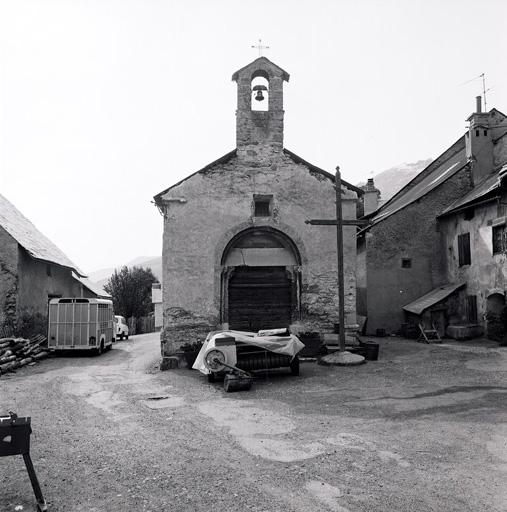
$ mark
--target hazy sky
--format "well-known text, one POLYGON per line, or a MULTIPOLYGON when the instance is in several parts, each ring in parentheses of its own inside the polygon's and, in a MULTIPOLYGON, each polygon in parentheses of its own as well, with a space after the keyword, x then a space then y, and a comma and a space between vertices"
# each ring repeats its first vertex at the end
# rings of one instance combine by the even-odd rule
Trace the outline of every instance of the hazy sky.
POLYGON ((331 173, 339 163, 344 179, 354 183, 394 165, 437 156, 462 134, 482 87, 480 79, 461 85, 486 72, 488 106, 507 112, 507 30, 507 4, 506 0, 370 1, 348 0, 277 1, 61 0, 0 0, 0 191, 85 271, 123 263, 138 256, 161 254, 162 219, 151 201, 155 194, 235 148, 236 85, 230 75, 258 56, 251 47, 260 37, 270 48, 264 54, 290 74, 290 82, 285 85, 285 147, 331 173))

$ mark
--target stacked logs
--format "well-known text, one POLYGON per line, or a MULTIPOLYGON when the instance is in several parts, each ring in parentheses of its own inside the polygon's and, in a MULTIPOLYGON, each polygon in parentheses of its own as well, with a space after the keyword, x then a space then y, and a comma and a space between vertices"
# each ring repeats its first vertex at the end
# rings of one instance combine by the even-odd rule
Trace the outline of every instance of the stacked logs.
POLYGON ((32 339, 16 338, 0 338, 0 375, 7 372, 16 370, 18 368, 35 362, 47 356, 49 352, 43 346, 47 339, 43 336, 39 335, 32 339))

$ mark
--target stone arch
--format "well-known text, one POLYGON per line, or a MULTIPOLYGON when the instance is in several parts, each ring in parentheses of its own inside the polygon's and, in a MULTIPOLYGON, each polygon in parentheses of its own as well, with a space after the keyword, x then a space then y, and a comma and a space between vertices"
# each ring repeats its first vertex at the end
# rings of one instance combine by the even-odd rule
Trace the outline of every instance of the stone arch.
POLYGON ((267 223, 262 225, 247 223, 234 228, 227 233, 216 247, 216 274, 219 274, 219 306, 221 321, 224 328, 255 331, 261 328, 285 327, 300 318, 301 302, 301 266, 306 259, 304 248, 284 231, 267 223))

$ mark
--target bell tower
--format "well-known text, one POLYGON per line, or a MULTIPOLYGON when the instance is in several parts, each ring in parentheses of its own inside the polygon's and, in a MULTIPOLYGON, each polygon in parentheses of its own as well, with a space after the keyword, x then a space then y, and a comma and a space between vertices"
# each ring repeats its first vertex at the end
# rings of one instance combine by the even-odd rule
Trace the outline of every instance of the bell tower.
POLYGON ((289 80, 289 74, 265 57, 259 57, 254 61, 233 74, 232 80, 237 82, 236 140, 238 157, 247 160, 252 160, 275 153, 280 153, 283 149, 283 121, 284 117, 283 102, 283 82, 289 80))

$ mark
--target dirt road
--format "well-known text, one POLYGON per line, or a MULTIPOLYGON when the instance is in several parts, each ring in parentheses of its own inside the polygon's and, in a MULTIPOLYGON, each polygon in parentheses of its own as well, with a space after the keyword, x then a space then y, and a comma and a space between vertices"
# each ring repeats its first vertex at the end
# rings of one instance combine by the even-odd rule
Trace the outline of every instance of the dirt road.
MULTIPOLYGON (((382 341, 380 361, 353 368, 328 368, 309 363, 302 364, 301 378, 282 372, 259 378, 251 392, 225 395, 220 385, 208 384, 198 372, 186 370, 159 372, 156 368, 159 357, 158 334, 135 337, 116 344, 112 351, 99 357, 54 358, 0 379, 0 412, 10 410, 32 417, 32 457, 51 511, 67 512, 162 511, 209 511, 308 512, 327 511, 494 512, 507 511, 506 477, 507 473, 507 349, 452 344, 429 346, 396 340, 382 341)), ((0 459, 0 511, 35 510, 29 482, 20 456, 0 459)))

